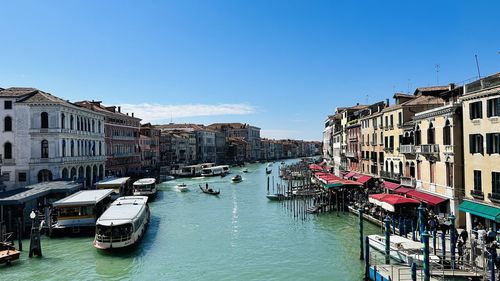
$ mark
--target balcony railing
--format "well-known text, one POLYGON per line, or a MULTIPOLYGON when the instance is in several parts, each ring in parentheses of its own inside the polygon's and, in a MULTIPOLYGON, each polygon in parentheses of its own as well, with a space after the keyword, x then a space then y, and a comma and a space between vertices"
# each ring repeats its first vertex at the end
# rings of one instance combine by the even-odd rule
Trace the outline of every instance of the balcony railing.
POLYGON ((444 153, 448 154, 452 154, 454 153, 454 149, 453 145, 444 145, 444 153))
POLYGON ((493 202, 496 203, 500 203, 500 193, 496 193, 494 192, 492 193, 488 193, 488 199, 493 202))
POLYGON ((371 144, 372 146, 376 146, 377 144, 377 142, 376 141, 372 141, 371 144))
POLYGON ((399 181, 401 177, 401 175, 397 173, 395 173, 388 171, 380 171, 380 176, 383 178, 393 179, 394 180, 399 181))
POLYGON ((439 153, 439 145, 435 144, 427 144, 418 146, 415 147, 416 153, 423 154, 434 154, 439 153))
POLYGON ((353 158, 357 158, 357 153, 350 151, 348 151, 345 153, 346 157, 353 158))
POLYGON ((471 190, 470 192, 472 197, 474 197, 476 199, 484 200, 484 193, 480 190, 471 190))
POLYGON ((416 179, 412 177, 403 177, 399 178, 401 179, 401 185, 410 187, 415 188, 416 184, 416 179))
POLYGON ((415 146, 411 144, 407 145, 400 145, 400 153, 407 154, 414 154, 415 152, 415 146))
POLYGON ((394 147, 384 147, 384 151, 387 152, 393 152, 394 151, 394 147))

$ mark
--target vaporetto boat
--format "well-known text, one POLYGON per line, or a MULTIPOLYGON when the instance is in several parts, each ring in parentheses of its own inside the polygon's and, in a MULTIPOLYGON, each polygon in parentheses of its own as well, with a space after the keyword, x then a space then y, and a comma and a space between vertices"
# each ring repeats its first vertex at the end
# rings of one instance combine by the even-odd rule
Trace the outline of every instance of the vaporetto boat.
POLYGON ((148 196, 153 197, 155 196, 157 192, 156 183, 156 179, 154 178, 144 178, 138 180, 133 183, 133 195, 136 196, 148 196))
POLYGON ((111 205, 101 216, 96 223, 96 232, 93 246, 99 249, 113 249, 129 247, 136 244, 143 236, 146 230, 150 220, 150 211, 147 202, 148 196, 126 196, 116 199, 111 205))
POLYGON ((206 168, 204 168, 201 173, 201 176, 205 177, 216 176, 220 176, 220 175, 229 173, 230 169, 228 165, 219 165, 221 166, 217 166, 206 168))

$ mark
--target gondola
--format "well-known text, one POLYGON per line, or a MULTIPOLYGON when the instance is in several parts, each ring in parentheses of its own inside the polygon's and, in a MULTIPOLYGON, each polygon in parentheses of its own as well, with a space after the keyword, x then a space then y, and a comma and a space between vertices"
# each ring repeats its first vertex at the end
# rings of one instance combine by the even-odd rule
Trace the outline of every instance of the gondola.
POLYGON ((206 189, 208 188, 203 188, 200 184, 199 186, 203 193, 209 194, 212 195, 218 195, 220 194, 220 190, 216 191, 215 191, 210 188, 206 189))

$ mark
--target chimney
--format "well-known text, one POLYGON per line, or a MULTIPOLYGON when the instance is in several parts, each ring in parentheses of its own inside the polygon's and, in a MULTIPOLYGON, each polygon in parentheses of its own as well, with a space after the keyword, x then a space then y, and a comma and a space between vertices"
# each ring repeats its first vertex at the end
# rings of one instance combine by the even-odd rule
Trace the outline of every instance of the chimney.
POLYGON ((386 102, 386 106, 389 107, 390 103, 389 104, 389 100, 387 97, 386 102))
POLYGON ((121 106, 118 106, 118 113, 121 113, 121 106))
POLYGON ((359 106, 359 102, 355 104, 357 105, 355 106, 359 106))
POLYGON ((455 89, 456 85, 454 83, 450 83, 449 85, 449 89, 450 91, 454 89, 455 89))
POLYGON ((134 113, 132 111, 131 116, 134 117, 134 113))

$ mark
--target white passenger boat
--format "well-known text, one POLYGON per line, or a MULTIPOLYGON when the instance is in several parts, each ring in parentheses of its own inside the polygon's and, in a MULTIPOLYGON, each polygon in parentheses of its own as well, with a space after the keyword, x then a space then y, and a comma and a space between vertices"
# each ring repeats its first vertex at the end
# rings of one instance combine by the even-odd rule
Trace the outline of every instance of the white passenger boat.
POLYGON ((49 233, 50 236, 69 234, 92 234, 95 230, 95 224, 97 219, 106 209, 111 200, 112 189, 102 189, 98 190, 86 190, 78 192, 53 203, 53 214, 55 214, 55 221, 51 222, 49 233))
POLYGON ((96 183, 96 189, 112 189, 115 191, 112 195, 112 199, 115 199, 121 196, 131 195, 132 193, 132 183, 130 177, 119 177, 121 178, 113 177, 107 177, 101 181, 96 183))
POLYGON ((204 168, 201 173, 201 176, 205 177, 216 176, 220 176, 220 175, 229 173, 230 170, 228 165, 219 165, 221 166, 216 166, 212 167, 204 168))
POLYGON ((189 189, 186 184, 182 183, 176 185, 176 190, 180 192, 185 192, 189 191, 189 189))
MULTIPOLYGON (((390 257, 395 260, 399 262, 405 263, 410 265, 414 262, 419 266, 423 266, 423 243, 409 239, 400 236, 394 235, 390 235, 390 257)), ((368 235, 369 242, 369 246, 380 252, 385 253, 385 235, 368 235)), ((439 261, 439 259, 436 255, 429 254, 430 261, 439 261)))
POLYGON ((145 178, 138 180, 133 183, 133 195, 136 196, 147 196, 152 197, 156 196, 157 192, 156 183, 156 179, 154 178, 145 178))
POLYGON ((113 249, 129 247, 136 244, 143 236, 149 223, 150 217, 150 211, 147 202, 148 196, 127 196, 121 197, 114 201, 111 205, 101 216, 96 223, 96 232, 93 246, 99 249, 113 249))

